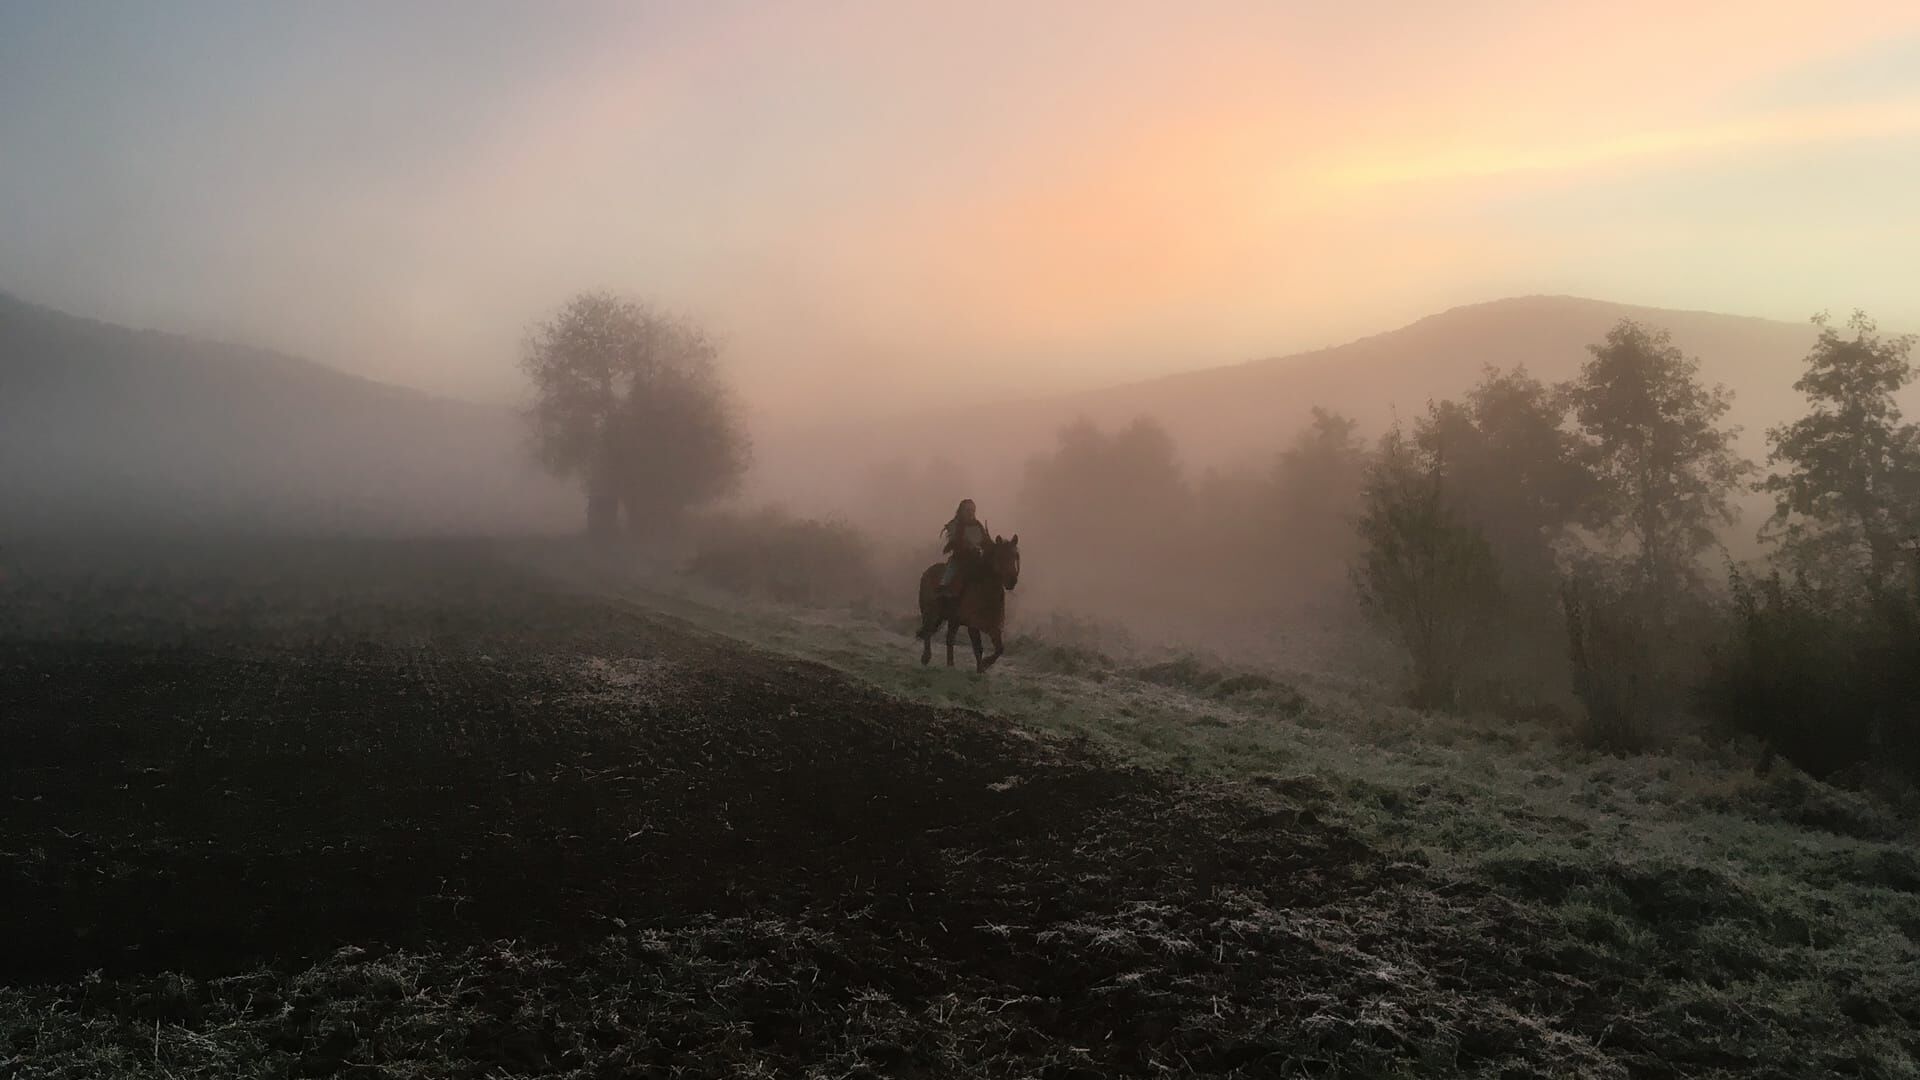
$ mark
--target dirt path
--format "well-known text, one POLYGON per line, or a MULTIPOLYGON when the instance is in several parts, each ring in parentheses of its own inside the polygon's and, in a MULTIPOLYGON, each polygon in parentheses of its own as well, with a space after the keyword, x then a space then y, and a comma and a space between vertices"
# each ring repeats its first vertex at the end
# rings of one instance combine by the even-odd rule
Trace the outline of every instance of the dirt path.
POLYGON ((307 567, 276 560, 160 582, 62 578, 12 584, 15 606, 0 645, 0 792, 5 792, 0 937, 14 1067, 73 1068, 103 1046, 159 1067, 166 1026, 193 1033, 163 1071, 402 1075, 427 1060, 455 1073, 653 1069, 1078 1075, 1401 1068, 1492 1074, 1505 1067, 1614 1071, 1586 1037, 1606 1021, 1589 986, 1539 971, 1510 908, 1385 857, 1318 819, 1311 779, 1254 791, 1177 783, 979 716, 907 705, 835 675, 508 573, 478 550, 421 547, 307 567))

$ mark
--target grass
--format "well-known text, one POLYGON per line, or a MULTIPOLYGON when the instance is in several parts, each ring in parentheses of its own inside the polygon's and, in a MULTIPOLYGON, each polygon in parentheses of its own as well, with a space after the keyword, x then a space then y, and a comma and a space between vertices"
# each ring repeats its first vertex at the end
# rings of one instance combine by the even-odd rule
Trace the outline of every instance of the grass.
POLYGON ((1322 812, 1382 847, 1522 903, 1552 928, 1571 968, 1637 1003, 1638 1029, 1616 1033, 1650 1065, 1664 1054, 1722 1057, 1729 1072, 1920 1077, 1920 848, 1913 816, 1872 797, 1830 787, 1780 765, 1756 776, 1747 751, 1695 742, 1658 752, 1616 757, 1583 748, 1568 727, 1482 716, 1444 717, 1396 706, 1380 690, 1324 672, 1233 670, 1193 655, 1138 656, 1124 639, 1106 643, 1069 621, 1017 637, 1001 665, 983 679, 968 669, 921 668, 904 620, 868 612, 786 609, 630 581, 622 591, 704 628, 778 652, 825 663, 907 699, 1007 716, 1038 731, 1084 737, 1128 762, 1306 794, 1322 812), (1806 1057, 1814 1045, 1827 1047, 1820 1065, 1806 1057))
POLYGON ((1008 657, 989 676, 920 665, 909 618, 873 607, 832 610, 743 601, 665 576, 557 573, 571 596, 497 564, 497 551, 316 548, 312 567, 283 551, 235 553, 176 576, 17 588, 0 607, 0 679, 18 701, 8 778, 47 797, 18 803, 0 833, 18 903, 11 976, 0 980, 0 1077, 712 1075, 1920 1076, 1920 861, 1912 818, 1889 804, 1697 742, 1630 758, 1590 752, 1554 723, 1427 715, 1392 704, 1390 688, 1361 677, 1157 649, 1090 619, 1019 619, 1008 657))

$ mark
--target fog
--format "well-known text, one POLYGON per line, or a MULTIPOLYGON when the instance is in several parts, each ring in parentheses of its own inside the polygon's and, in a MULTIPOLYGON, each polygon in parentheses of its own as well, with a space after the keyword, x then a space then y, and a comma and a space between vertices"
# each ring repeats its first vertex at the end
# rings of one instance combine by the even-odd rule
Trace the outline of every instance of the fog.
POLYGON ((1331 12, 1308 5, 1230 4, 1172 18, 1159 5, 978 5, 946 14, 885 5, 347 4, 287 12, 241 3, 10 5, 0 15, 0 144, 0 291, 92 318, 272 348, 383 381, 499 404, 523 393, 515 356, 526 327, 582 288, 611 288, 692 316, 723 337, 743 402, 768 424, 886 415, 961 401, 1020 399, 1342 343, 1463 303, 1541 292, 1801 321, 1814 310, 1866 307, 1890 325, 1920 325, 1908 256, 1919 225, 1899 208, 1920 175, 1919 17, 1909 4, 1744 5, 1732 30, 1726 12, 1647 4, 1331 12))
POLYGON ((425 1076, 1920 1076, 1920 13, 1916 0, 1213 0, 544 0, 0 0, 0 1076, 425 1076))
MULTIPOLYGON (((891 5, 332 5, 302 10, 197 3, 10 6, 0 13, 0 350, 0 491, 8 533, 103 529, 572 534, 583 526, 580 480, 537 469, 521 414, 533 392, 520 367, 532 329, 585 289, 629 297, 702 328, 718 343, 716 370, 754 448, 753 465, 718 508, 844 522, 864 536, 902 604, 959 498, 974 497, 996 531, 1021 533, 1033 567, 1023 609, 1227 624, 1344 597, 1351 531, 1285 508, 1273 478, 1318 406, 1351 420, 1362 445, 1472 387, 1488 364, 1565 382, 1618 319, 1659 327, 1732 393, 1741 454, 1765 458, 1764 431, 1801 415, 1795 380, 1820 310, 1870 309, 1888 329, 1920 326, 1910 255, 1920 232, 1906 195, 1920 186, 1920 13, 1906 3, 1746 6, 1737 13, 1496 3, 1395 13, 1247 3, 1174 17, 1161 5, 977 5, 946 15, 891 5), (1143 430, 1160 488, 1047 473, 1055 459, 1119 454, 1143 430)), ((1730 553, 1748 555, 1764 499, 1742 494, 1749 513, 1722 534, 1730 553)))

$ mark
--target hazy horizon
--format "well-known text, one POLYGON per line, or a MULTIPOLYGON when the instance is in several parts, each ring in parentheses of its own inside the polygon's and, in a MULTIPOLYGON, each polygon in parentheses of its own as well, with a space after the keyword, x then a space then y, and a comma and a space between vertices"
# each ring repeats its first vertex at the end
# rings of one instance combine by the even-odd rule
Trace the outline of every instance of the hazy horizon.
POLYGON ((1911 263, 1920 228, 1904 194, 1920 187, 1920 9, 1889 3, 1754 5, 1682 13, 1644 5, 1543 9, 1518 3, 1341 11, 1245 4, 1174 16, 1149 5, 990 7, 950 16, 874 5, 346 5, 300 9, 201 4, 19 6, 0 11, 0 140, 11 152, 0 186, 0 291, 97 319, 276 348, 371 378, 489 402, 522 396, 516 361, 524 332, 579 288, 610 288, 695 317, 728 343, 724 362, 754 414, 781 422, 845 414, 857 397, 918 409, 964 387, 971 398, 1061 391, 1338 344, 1461 304, 1540 293, 1801 321, 1815 310, 1866 307, 1890 327, 1920 327, 1911 263))

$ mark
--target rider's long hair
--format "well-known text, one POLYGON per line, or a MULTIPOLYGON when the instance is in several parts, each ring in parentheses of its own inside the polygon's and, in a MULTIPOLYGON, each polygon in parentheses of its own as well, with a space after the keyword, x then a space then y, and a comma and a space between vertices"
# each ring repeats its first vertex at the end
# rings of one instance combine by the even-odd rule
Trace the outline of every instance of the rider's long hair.
POLYGON ((966 507, 972 503, 972 499, 963 499, 957 507, 954 516, 941 528, 942 535, 950 539, 957 535, 961 527, 961 517, 966 507))

